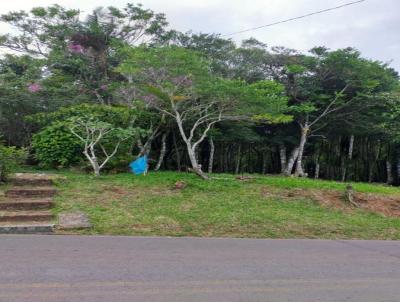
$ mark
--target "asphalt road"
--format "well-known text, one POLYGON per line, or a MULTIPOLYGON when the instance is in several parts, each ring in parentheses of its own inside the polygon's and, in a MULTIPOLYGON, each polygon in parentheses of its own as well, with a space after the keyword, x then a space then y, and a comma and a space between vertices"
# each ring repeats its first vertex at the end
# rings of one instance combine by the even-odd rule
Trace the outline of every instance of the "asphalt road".
POLYGON ((283 302, 287 301, 302 302, 330 301, 391 302, 400 302, 400 242, 380 241, 271 240, 125 237, 51 236, 5 236, 0 236, 0 302, 57 302, 61 301, 88 302, 194 302, 202 301, 221 302, 283 302))

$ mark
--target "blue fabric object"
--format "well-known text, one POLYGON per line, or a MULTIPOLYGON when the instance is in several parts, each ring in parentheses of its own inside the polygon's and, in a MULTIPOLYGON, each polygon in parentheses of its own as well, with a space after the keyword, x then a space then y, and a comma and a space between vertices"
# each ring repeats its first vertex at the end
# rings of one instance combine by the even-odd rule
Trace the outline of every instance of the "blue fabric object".
POLYGON ((144 174, 147 172, 148 164, 148 160, 147 156, 142 156, 144 157, 140 157, 134 161, 129 164, 129 166, 132 172, 136 175, 144 174))

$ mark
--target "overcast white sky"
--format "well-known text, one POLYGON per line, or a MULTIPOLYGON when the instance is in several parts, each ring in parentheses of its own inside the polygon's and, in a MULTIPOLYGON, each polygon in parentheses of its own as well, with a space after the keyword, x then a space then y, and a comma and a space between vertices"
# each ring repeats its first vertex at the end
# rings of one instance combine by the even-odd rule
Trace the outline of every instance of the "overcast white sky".
MULTIPOLYGON (((365 2, 333 11, 299 20, 237 35, 232 37, 237 41, 251 37, 255 37, 271 46, 279 45, 302 50, 307 50, 315 46, 323 45, 333 49, 351 46, 360 50, 365 57, 387 62, 392 62, 391 66, 400 71, 400 36, 398 32, 400 28, 400 0, 368 0, 365 2)), ((144 0, 140 1, 118 0, 1 0, 0 14, 13 10, 28 10, 35 6, 44 6, 55 3, 87 12, 98 6, 116 6, 121 7, 127 2, 141 3, 146 7, 166 14, 172 28, 182 31, 188 31, 225 34, 262 25, 350 2, 351 0, 204 0, 144 0)), ((0 25, 0 32, 4 33, 8 30, 6 26, 0 25)))

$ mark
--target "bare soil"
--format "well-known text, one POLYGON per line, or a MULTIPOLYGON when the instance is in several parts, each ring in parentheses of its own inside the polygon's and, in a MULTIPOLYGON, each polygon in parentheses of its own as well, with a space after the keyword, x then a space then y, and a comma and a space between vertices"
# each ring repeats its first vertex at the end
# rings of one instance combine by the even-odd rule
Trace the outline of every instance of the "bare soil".
MULTIPOLYGON (((262 190, 262 196, 267 197, 276 197, 288 200, 293 200, 303 198, 311 199, 326 207, 338 209, 345 211, 350 211, 354 209, 354 207, 346 202, 344 197, 345 193, 344 191, 330 190, 304 189, 303 188, 287 189, 283 190, 270 187, 264 187, 262 190)), ((388 217, 400 217, 400 195, 389 195, 354 192, 354 200, 358 207, 365 210, 381 214, 388 217)))

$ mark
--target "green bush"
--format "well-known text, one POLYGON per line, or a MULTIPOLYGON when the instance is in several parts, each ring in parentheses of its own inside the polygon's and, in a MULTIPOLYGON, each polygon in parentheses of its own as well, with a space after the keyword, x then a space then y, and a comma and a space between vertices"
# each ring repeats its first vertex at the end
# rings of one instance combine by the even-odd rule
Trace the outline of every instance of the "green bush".
POLYGON ((7 147, 1 144, 0 145, 0 181, 3 182, 7 180, 7 176, 12 172, 21 164, 26 160, 27 156, 27 151, 24 149, 18 149, 15 147, 7 147))
POLYGON ((40 165, 46 167, 66 167, 78 162, 82 156, 82 147, 80 142, 63 123, 56 123, 46 127, 41 131, 34 135, 32 141, 32 146, 34 150, 36 159, 38 160, 40 165))

